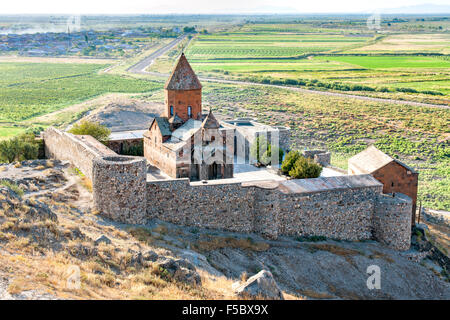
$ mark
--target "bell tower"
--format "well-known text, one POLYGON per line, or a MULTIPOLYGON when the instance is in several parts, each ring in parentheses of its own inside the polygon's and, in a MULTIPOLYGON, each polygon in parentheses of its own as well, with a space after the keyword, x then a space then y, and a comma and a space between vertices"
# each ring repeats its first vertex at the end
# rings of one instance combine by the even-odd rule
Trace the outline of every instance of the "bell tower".
POLYGON ((202 96, 201 92, 202 86, 200 82, 185 56, 183 52, 177 62, 177 63, 165 85, 165 110, 163 116, 171 119, 175 114, 185 122, 190 119, 200 120, 202 109, 202 96))

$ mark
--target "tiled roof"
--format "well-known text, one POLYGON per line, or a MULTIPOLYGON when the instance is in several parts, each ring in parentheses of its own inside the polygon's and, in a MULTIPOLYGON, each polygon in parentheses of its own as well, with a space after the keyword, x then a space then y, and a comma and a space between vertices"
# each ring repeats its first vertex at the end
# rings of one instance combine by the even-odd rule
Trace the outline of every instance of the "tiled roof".
POLYGON ((163 117, 156 117, 154 120, 157 124, 161 132, 162 136, 169 136, 173 133, 170 130, 170 126, 168 121, 167 118, 163 117))
POLYGON ((183 123, 183 121, 175 112, 174 116, 169 119, 169 123, 173 123, 178 124, 183 123))
POLYGON ((394 159, 389 156, 378 149, 374 146, 367 147, 368 148, 352 157, 348 160, 349 164, 353 164, 363 173, 371 173, 383 167, 394 160, 394 159))
POLYGON ((301 179, 289 180, 280 182, 279 189, 285 193, 312 193, 329 190, 333 190, 349 188, 372 187, 381 186, 382 184, 372 176, 368 174, 364 175, 337 176, 333 177, 322 177, 310 179, 301 179))
POLYGON ((373 145, 368 147, 368 148, 352 157, 348 161, 348 163, 353 165, 361 173, 372 173, 392 162, 395 162, 414 173, 416 173, 416 171, 410 167, 400 161, 389 156, 378 149, 373 145))
POLYGON ((177 63, 165 85, 165 89, 172 90, 193 90, 202 88, 201 84, 195 73, 191 67, 184 54, 182 53, 177 63))
POLYGON ((196 131, 200 129, 202 123, 200 121, 192 119, 190 119, 180 127, 177 129, 172 133, 172 137, 176 138, 180 140, 184 141, 190 138, 196 131))
POLYGON ((203 129, 204 128, 211 129, 216 129, 220 128, 220 124, 219 123, 214 116, 211 110, 210 111, 204 120, 202 124, 203 129))

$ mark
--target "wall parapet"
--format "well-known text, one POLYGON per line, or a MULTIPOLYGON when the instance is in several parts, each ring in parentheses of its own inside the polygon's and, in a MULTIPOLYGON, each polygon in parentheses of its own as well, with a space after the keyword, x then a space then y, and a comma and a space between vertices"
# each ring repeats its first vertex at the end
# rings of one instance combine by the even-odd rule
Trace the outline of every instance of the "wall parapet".
MULTIPOLYGON (((330 238, 344 240, 365 240, 375 238, 388 246, 404 251, 410 235, 407 231, 409 221, 396 219, 399 204, 395 201, 384 199, 382 192, 382 185, 370 175, 356 175, 335 177, 281 181, 258 181, 233 184, 222 183, 200 184, 190 184, 188 179, 147 181, 147 215, 149 219, 156 218, 172 223, 189 226, 203 227, 245 233, 257 233, 274 240, 280 236, 324 236, 330 238), (384 206, 380 207, 379 201, 383 201, 384 206), (398 236, 395 232, 402 232, 398 236)), ((403 198, 400 203, 409 202, 403 198)))
POLYGON ((380 242, 388 246, 398 250, 407 250, 410 248, 411 232, 411 221, 412 199, 404 194, 396 193, 395 196, 390 194, 378 194, 377 199, 377 205, 375 208, 373 218, 373 228, 374 238, 380 242))
POLYGON ((93 160, 93 191, 94 207, 107 217, 113 220, 125 223, 142 224, 146 222, 146 196, 146 162, 144 158, 133 157, 129 156, 109 156, 107 157, 98 157, 93 160))
POLYGON ((54 158, 60 160, 66 160, 71 162, 75 166, 87 177, 92 180, 92 163, 94 158, 105 156, 110 156, 117 155, 116 153, 109 149, 91 136, 78 136, 50 127, 43 132, 45 155, 48 158, 54 158))

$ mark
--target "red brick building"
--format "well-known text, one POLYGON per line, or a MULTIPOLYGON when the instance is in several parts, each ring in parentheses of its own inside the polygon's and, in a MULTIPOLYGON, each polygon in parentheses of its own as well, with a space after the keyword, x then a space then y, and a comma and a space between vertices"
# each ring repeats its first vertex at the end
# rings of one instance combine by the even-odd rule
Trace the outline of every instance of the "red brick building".
POLYGON ((165 108, 162 116, 154 118, 144 135, 144 155, 148 162, 173 178, 188 178, 192 180, 204 180, 228 178, 233 178, 234 133, 233 129, 223 127, 215 118, 211 110, 208 114, 202 115, 202 101, 201 84, 186 58, 182 53, 165 86, 165 108))
POLYGON ((163 116, 169 118, 173 117, 176 113, 185 123, 189 119, 201 120, 202 114, 202 86, 196 75, 185 57, 184 53, 182 53, 175 67, 165 85, 165 104, 166 108, 163 116))
POLYGON ((365 150, 349 159, 348 162, 348 174, 370 174, 383 184, 383 193, 401 193, 409 196, 412 200, 412 224, 415 225, 415 217, 417 197, 418 179, 418 173, 413 169, 396 159, 392 158, 375 147, 371 146, 365 150))

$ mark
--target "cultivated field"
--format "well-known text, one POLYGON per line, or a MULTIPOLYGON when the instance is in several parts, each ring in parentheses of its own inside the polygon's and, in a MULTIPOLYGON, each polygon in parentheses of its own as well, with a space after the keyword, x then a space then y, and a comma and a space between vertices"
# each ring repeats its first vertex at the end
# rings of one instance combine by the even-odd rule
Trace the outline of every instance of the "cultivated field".
MULTIPOLYGON (((244 24, 231 29, 211 34, 198 35, 189 45, 185 51, 194 68, 200 73, 211 77, 247 80, 255 82, 306 86, 320 90, 351 91, 358 94, 432 103, 437 104, 450 104, 448 97, 450 76, 449 43, 448 22, 444 20, 439 24, 421 26, 424 22, 413 19, 402 21, 402 26, 395 20, 386 21, 381 31, 376 33, 365 27, 363 21, 356 20, 351 24, 341 21, 332 21, 319 23, 315 21, 303 21, 299 23, 273 22, 244 24), (441 32, 430 33, 433 29, 441 32), (402 34, 389 34, 395 32, 402 34)), ((152 71, 169 72, 170 63, 157 64, 152 67, 152 71)))
POLYGON ((143 79, 138 79, 122 75, 98 74, 103 69, 108 65, 101 64, 55 63, 37 63, 9 62, 0 64, 0 72, 3 76, 0 80, 0 137, 5 137, 17 134, 27 129, 34 118, 62 109, 71 105, 109 93, 135 93, 152 91, 160 87, 160 84, 143 79))

